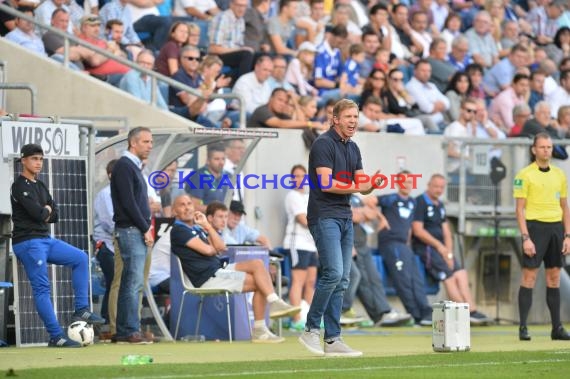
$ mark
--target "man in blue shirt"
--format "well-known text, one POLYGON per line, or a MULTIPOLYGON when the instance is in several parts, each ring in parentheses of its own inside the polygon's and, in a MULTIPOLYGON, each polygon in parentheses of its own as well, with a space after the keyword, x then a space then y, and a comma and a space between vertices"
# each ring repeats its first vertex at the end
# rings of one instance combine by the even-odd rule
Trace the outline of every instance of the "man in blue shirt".
POLYGON ((317 48, 317 54, 315 58, 314 71, 314 85, 319 91, 320 100, 319 106, 324 105, 328 99, 335 99, 340 98, 341 94, 339 87, 342 68, 342 59, 339 47, 343 45, 348 35, 346 27, 342 25, 337 25, 327 32, 325 39, 317 48))
POLYGON ((398 187, 398 192, 376 197, 369 197, 365 200, 367 204, 379 207, 387 221, 387 227, 378 231, 378 248, 397 293, 406 309, 412 316, 417 324, 424 326, 431 326, 432 322, 431 314, 432 310, 427 300, 423 282, 421 281, 413 252, 410 247, 411 227, 415 206, 415 200, 409 196, 413 186, 413 178, 405 175, 411 174, 407 171, 403 171, 399 174, 407 177, 402 186, 398 187))
POLYGON ((445 189, 446 179, 440 174, 433 174, 429 181, 427 191, 416 198, 416 204, 412 224, 413 239, 412 244, 414 252, 419 255, 430 275, 435 279, 443 282, 448 296, 451 301, 469 304, 471 323, 479 325, 486 324, 493 321, 482 313, 478 312, 469 287, 467 271, 460 266, 453 253, 453 243, 451 231, 446 220, 446 214, 444 206, 440 199, 445 189))
POLYGON ((140 330, 139 298, 143 288, 144 276, 144 268, 149 248, 153 243, 153 236, 151 224, 151 218, 147 190, 147 184, 142 174, 142 160, 148 158, 153 144, 152 134, 149 128, 138 127, 131 130, 128 135, 128 148, 114 166, 111 176, 111 195, 113 204, 116 242, 119 249, 123 265, 118 296, 115 340, 120 343, 147 344, 152 342, 143 336, 140 330))
MULTIPOLYGON (((119 88, 144 101, 150 103, 152 96, 152 82, 151 77, 136 70, 129 70, 121 79, 119 83, 119 88)), ((142 50, 138 55, 136 61, 140 66, 149 70, 153 70, 155 60, 154 55, 151 50, 142 50)), ((157 88, 156 93, 156 106, 164 110, 168 110, 168 107, 162 95, 161 91, 157 88)))
POLYGON ((311 148, 309 159, 309 174, 311 185, 307 215, 309 229, 319 252, 320 268, 316 290, 308 313, 305 331, 298 340, 313 354, 331 356, 345 356, 350 357, 361 356, 362 352, 354 350, 343 342, 341 336, 340 318, 344 293, 348 286, 352 259, 353 237, 353 226, 350 199, 351 194, 357 193, 368 194, 381 182, 377 177, 378 172, 371 178, 365 179, 360 151, 356 143, 351 140, 358 128, 358 105, 351 100, 343 99, 336 103, 333 110, 332 127, 316 139, 311 148), (324 339, 324 350, 320 342, 320 319, 324 319, 325 330, 324 339))

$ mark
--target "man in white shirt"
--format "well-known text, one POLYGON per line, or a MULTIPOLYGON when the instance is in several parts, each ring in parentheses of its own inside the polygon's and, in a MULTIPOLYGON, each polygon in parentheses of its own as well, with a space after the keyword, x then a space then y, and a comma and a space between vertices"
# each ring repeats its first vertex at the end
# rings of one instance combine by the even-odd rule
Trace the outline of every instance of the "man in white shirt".
POLYGON ((444 126, 444 112, 449 109, 450 105, 449 99, 437 89, 436 85, 429 82, 431 75, 431 66, 429 62, 422 59, 416 65, 414 72, 414 77, 406 84, 406 89, 414 99, 422 113, 429 115, 424 125, 429 132, 434 133, 439 133, 444 126))
POLYGON ((560 84, 555 91, 546 97, 546 100, 550 103, 551 107, 551 114, 554 119, 558 116, 558 111, 560 107, 566 105, 570 105, 570 70, 563 70, 560 74, 560 84))
POLYGON ((252 113, 260 106, 267 104, 271 95, 271 88, 268 80, 273 71, 273 63, 271 57, 264 55, 258 58, 253 71, 246 74, 240 77, 235 84, 233 89, 233 93, 241 95, 245 102, 246 111, 252 113))
MULTIPOLYGON (((463 138, 474 137, 475 133, 475 125, 474 120, 477 109, 475 101, 469 98, 462 101, 459 118, 447 126, 444 131, 444 137, 454 137, 463 138)), ((461 150, 462 143, 457 141, 449 141, 447 150, 448 160, 448 172, 456 172, 460 165, 461 150)), ((469 155, 467 151, 464 152, 464 157, 468 159, 469 155)))

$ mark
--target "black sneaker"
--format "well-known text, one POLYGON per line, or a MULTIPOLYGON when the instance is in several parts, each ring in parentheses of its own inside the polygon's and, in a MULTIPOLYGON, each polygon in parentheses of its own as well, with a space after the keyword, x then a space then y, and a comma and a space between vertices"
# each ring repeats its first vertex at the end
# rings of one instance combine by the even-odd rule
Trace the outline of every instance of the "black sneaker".
POLYGON ((530 341, 531 339, 531 337, 526 326, 520 326, 519 329, 519 340, 522 341, 530 341))
POLYGON ((78 348, 83 346, 79 343, 74 341, 62 335, 58 337, 50 339, 48 343, 48 347, 53 347, 72 348, 78 348))
POLYGON ((570 334, 566 331, 562 325, 561 325, 557 328, 552 330, 551 335, 551 339, 554 340, 570 340, 570 334))
POLYGON ((72 317, 72 322, 79 321, 84 321, 88 323, 89 324, 97 325, 101 325, 105 323, 105 319, 96 314, 92 312, 87 308, 82 308, 84 309, 76 310, 74 313, 72 317))

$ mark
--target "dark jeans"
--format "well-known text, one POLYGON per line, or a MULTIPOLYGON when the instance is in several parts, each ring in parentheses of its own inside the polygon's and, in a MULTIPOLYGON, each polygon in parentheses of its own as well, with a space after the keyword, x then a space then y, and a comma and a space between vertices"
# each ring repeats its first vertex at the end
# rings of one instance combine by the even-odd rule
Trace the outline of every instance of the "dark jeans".
POLYGON ((111 285, 114 275, 114 253, 103 243, 97 253, 96 257, 98 261, 104 276, 105 280, 105 294, 104 294, 101 306, 101 316, 107 320, 109 320, 108 313, 108 302, 111 285))
POLYGON ((147 48, 157 51, 167 42, 169 35, 169 31, 172 21, 170 17, 151 15, 144 16, 134 23, 134 28, 137 33, 149 33, 152 37, 150 42, 146 44, 147 48))

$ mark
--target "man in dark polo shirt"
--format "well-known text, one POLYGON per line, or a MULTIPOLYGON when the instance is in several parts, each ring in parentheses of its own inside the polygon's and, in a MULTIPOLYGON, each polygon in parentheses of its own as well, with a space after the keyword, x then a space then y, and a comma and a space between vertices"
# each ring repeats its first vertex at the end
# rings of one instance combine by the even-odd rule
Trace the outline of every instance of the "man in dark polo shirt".
POLYGON ((429 181, 427 191, 416 198, 416 204, 412 224, 413 239, 412 246, 415 254, 419 255, 425 265, 428 272, 433 278, 444 283, 449 300, 469 304, 471 323, 477 325, 487 324, 493 320, 478 311, 469 287, 467 271, 460 266, 453 253, 453 243, 451 231, 446 220, 446 214, 444 206, 440 199, 445 189, 446 179, 440 174, 433 174, 429 181))
POLYGON ((373 183, 378 186, 382 181, 377 177, 378 171, 371 178, 365 179, 360 151, 357 145, 351 139, 358 127, 358 105, 351 100, 343 99, 336 103, 333 110, 332 127, 317 138, 311 148, 309 159, 309 172, 311 185, 307 215, 309 228, 319 252, 320 267, 317 286, 307 317, 306 328, 299 340, 310 352, 317 355, 354 357, 361 356, 362 352, 353 350, 342 341, 340 319, 344 293, 348 286, 352 259, 353 237, 353 226, 350 199, 351 194, 357 193, 368 194, 374 189, 373 183), (320 341, 320 324, 323 317, 325 327, 324 350, 320 341))
POLYGON ((300 120, 292 120, 290 116, 282 112, 287 109, 290 96, 288 92, 282 88, 276 88, 272 93, 268 103, 257 108, 255 110, 247 122, 247 127, 258 128, 266 127, 267 128, 293 128, 298 129, 307 127, 312 128, 317 128, 322 129, 323 125, 319 122, 306 121, 300 120))

